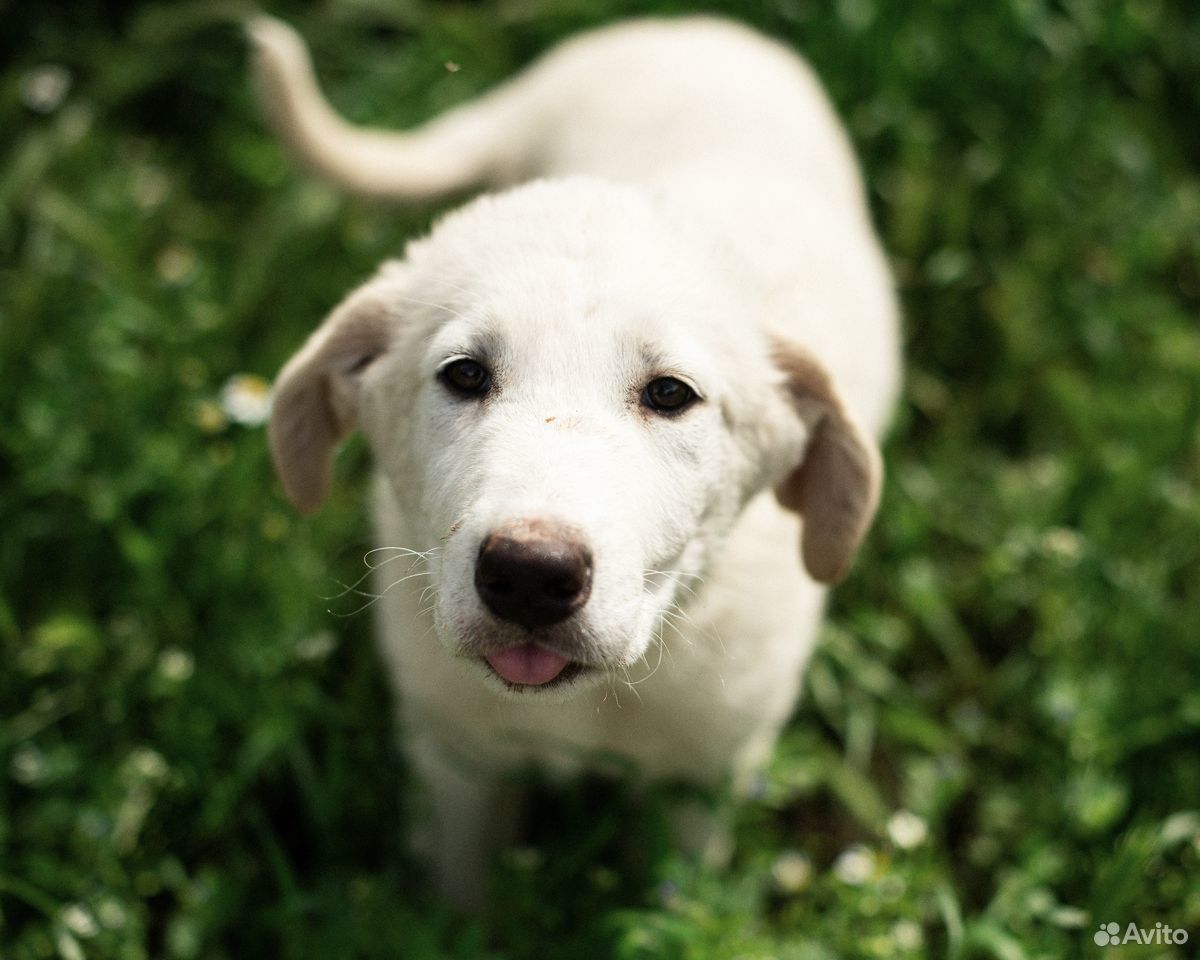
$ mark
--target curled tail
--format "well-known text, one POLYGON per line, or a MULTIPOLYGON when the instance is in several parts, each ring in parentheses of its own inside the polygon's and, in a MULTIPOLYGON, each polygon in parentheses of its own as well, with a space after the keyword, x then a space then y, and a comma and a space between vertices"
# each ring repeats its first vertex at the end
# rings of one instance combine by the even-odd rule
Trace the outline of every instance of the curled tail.
POLYGON ((499 183, 513 179, 521 164, 520 116, 522 99, 519 88, 512 83, 407 133, 358 128, 339 117, 320 92, 305 42, 290 26, 274 18, 259 15, 246 26, 255 49, 253 68, 269 123, 293 154, 316 174, 351 192, 378 198, 413 201, 431 199, 478 185, 499 183))

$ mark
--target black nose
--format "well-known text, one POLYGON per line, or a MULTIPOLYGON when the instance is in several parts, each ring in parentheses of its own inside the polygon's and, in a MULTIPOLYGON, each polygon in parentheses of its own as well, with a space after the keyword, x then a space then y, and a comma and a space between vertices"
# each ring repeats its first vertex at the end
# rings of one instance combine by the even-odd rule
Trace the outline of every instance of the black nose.
POLYGON ((497 616, 530 629, 560 622, 584 605, 590 593, 592 577, 592 555, 580 533, 562 524, 539 520, 520 520, 502 526, 488 535, 482 543, 476 564, 475 587, 486 606, 497 616))

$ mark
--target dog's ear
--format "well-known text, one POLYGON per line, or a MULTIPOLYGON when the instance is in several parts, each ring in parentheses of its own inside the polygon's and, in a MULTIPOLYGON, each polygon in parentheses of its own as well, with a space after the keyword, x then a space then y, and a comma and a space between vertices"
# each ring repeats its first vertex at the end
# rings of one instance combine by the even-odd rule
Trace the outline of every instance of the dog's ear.
POLYGON ((377 279, 360 288, 337 307, 279 373, 274 386, 268 434, 275 468, 289 500, 300 512, 312 512, 324 502, 330 489, 332 461, 338 445, 358 424, 361 379, 370 364, 385 351, 398 324, 394 299, 387 295, 394 285, 385 279, 377 279))
POLYGON ((801 514, 803 521, 801 552, 806 569, 815 580, 832 585, 843 578, 873 518, 878 502, 882 476, 881 458, 876 444, 853 421, 836 392, 828 372, 813 358, 797 346, 776 340, 773 351, 775 364, 785 373, 785 385, 795 409, 808 428, 809 438, 802 462, 790 472, 776 490, 777 499, 785 507, 801 514))

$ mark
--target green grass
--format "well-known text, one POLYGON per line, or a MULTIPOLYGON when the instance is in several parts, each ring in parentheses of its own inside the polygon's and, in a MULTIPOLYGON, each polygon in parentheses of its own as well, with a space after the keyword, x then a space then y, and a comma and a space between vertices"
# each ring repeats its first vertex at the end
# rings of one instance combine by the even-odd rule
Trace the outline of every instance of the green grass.
MULTIPOLYGON (((224 421, 217 398, 232 374, 271 374, 342 293, 426 224, 433 211, 393 211, 339 197, 293 171, 255 117, 233 4, 197 3, 8 5, 0 59, 0 958, 712 958, 1192 956, 1200 933, 1200 13, 1189 0, 1014 0, 1010 3, 786 0, 712 3, 796 44, 821 72, 859 147, 905 303, 909 378, 886 456, 890 469, 880 518, 853 576, 837 593, 801 707, 755 800, 741 812, 734 868, 709 875, 670 852, 660 827, 660 797, 638 806, 614 786, 543 800, 535 838, 497 864, 495 921, 467 921, 436 901, 402 843, 410 789, 392 747, 390 707, 366 616, 320 598, 360 572, 369 537, 361 503, 366 457, 358 444, 342 460, 336 497, 315 520, 296 519, 271 475, 262 429, 224 421), (1187 928, 1188 946, 1095 948, 1091 935, 1103 921, 1187 928), (45 63, 70 71, 66 97, 41 114, 24 102, 48 85, 45 63)), ((355 119, 406 125, 490 86, 562 36, 634 9, 620 0, 440 3, 335 0, 273 7, 310 37, 331 99, 355 119)))

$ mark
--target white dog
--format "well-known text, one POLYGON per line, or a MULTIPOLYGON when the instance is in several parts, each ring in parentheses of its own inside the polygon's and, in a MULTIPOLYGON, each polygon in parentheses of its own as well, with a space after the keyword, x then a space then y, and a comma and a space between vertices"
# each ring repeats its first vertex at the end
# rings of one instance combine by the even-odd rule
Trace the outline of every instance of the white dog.
MULTIPOLYGON (((707 787, 740 781, 766 758, 794 705, 829 583, 842 578, 873 517, 881 484, 877 439, 893 406, 899 374, 897 309, 887 267, 873 233, 852 151, 811 71, 789 50, 728 21, 691 18, 637 21, 592 32, 563 44, 508 84, 410 133, 366 131, 339 120, 319 93, 303 43, 289 27, 268 18, 252 22, 258 80, 275 129, 301 161, 340 186, 382 199, 421 200, 481 185, 512 188, 478 198, 445 218, 346 299, 287 364, 276 383, 269 439, 287 497, 306 512, 326 498, 335 448, 355 426, 365 433, 379 466, 375 495, 378 541, 404 560, 380 568, 382 648, 400 697, 406 754, 429 789, 429 815, 420 837, 443 891, 461 903, 479 903, 489 851, 504 837, 506 774, 529 765, 565 773, 618 760, 648 779, 681 779, 707 787)), ((722 833, 702 818, 682 813, 685 844, 714 851, 722 833)))

